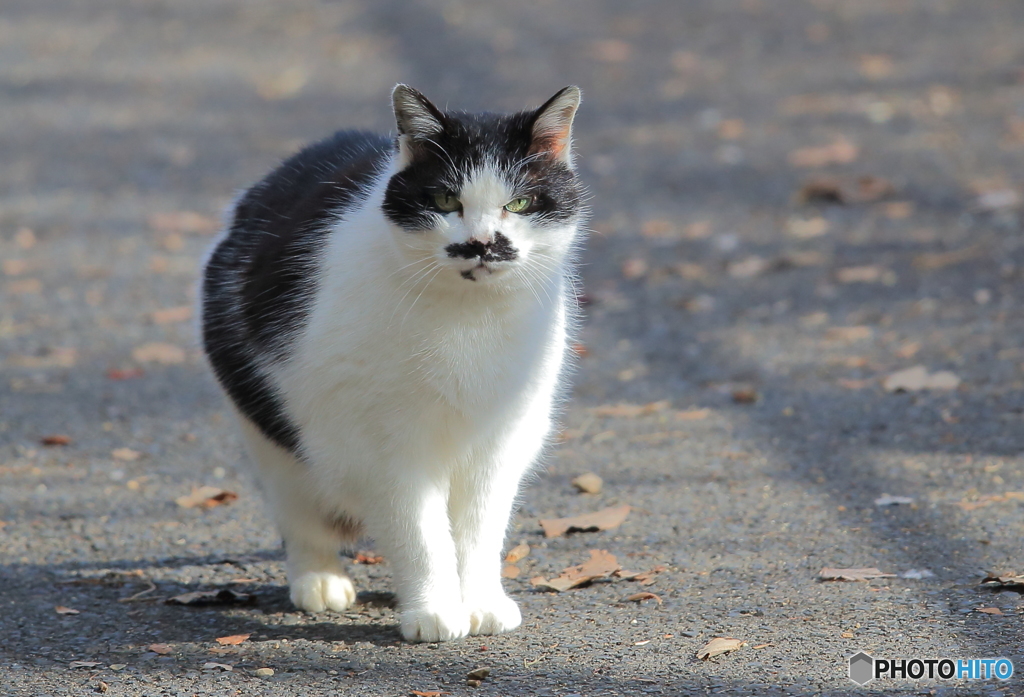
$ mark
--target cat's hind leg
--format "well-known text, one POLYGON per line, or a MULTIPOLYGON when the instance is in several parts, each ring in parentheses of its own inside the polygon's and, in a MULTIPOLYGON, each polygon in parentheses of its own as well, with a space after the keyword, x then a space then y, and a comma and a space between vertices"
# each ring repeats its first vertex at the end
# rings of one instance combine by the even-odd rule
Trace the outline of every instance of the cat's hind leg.
POLYGON ((284 541, 287 558, 286 564, 291 600, 296 607, 308 612, 321 612, 325 610, 344 611, 354 602, 356 593, 341 561, 340 552, 343 546, 352 545, 358 540, 362 529, 359 523, 343 515, 326 513, 318 503, 307 465, 268 439, 253 425, 242 417, 243 431, 266 500, 284 541))

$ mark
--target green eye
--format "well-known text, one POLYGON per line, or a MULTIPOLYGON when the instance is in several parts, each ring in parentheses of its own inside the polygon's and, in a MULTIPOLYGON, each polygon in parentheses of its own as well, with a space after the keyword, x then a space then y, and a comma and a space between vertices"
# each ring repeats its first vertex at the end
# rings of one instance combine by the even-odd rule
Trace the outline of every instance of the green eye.
POLYGON ((513 213, 520 213, 526 210, 531 204, 533 200, 532 197, 523 197, 514 200, 505 205, 504 209, 513 213))
POLYGON ((460 209, 462 204, 461 204, 460 200, 449 192, 434 194, 434 203, 438 209, 446 213, 456 211, 460 209))

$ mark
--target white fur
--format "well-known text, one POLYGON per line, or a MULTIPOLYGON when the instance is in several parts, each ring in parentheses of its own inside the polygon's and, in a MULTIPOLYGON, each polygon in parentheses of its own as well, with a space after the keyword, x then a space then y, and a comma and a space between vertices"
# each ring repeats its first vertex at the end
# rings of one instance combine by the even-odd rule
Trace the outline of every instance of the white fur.
POLYGON ((361 521, 394 568, 403 636, 412 641, 450 640, 469 634, 491 634, 511 630, 522 622, 518 607, 503 591, 500 579, 502 544, 520 481, 539 456, 549 434, 575 300, 571 292, 570 259, 577 234, 576 224, 533 230, 527 217, 502 210, 516 192, 493 167, 474 172, 459 195, 465 215, 448 214, 434 231, 409 233, 388 223, 380 212, 385 185, 402 160, 397 155, 359 208, 334 225, 320 268, 319 285, 308 322, 287 362, 266 367, 274 384, 283 394, 289 416, 301 429, 304 459, 300 462, 249 425, 243 431, 286 546, 292 601, 305 610, 344 609, 355 599, 337 553, 345 539, 326 522, 341 514, 361 521), (446 256, 444 246, 474 238, 488 240, 497 230, 509 238, 520 254, 516 261, 484 264, 446 256))

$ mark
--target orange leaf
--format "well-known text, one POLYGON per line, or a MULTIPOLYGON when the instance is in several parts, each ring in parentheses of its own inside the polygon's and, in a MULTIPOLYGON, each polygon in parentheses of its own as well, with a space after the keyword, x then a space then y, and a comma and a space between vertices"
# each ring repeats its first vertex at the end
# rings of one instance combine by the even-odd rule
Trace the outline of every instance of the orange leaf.
POLYGON ((239 634, 237 635, 233 635, 215 638, 215 641, 222 646, 231 645, 238 645, 246 641, 252 634, 239 634))

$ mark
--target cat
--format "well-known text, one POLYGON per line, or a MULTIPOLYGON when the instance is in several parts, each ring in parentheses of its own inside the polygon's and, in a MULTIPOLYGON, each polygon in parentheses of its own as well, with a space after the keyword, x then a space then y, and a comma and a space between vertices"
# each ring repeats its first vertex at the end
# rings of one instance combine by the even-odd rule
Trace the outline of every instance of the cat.
POLYGON ((241 196, 204 269, 202 306, 203 344, 216 377, 238 414, 256 475, 285 544, 291 602, 304 611, 345 610, 356 595, 339 553, 367 532, 393 567, 402 636, 411 641, 441 641, 512 630, 521 623, 521 611, 501 585, 502 547, 520 482, 542 454, 552 428, 553 411, 564 390, 568 343, 575 320, 575 261, 586 213, 573 162, 571 135, 581 90, 566 86, 538 109, 507 115, 442 111, 411 87, 398 84, 392 95, 398 138, 345 130, 298 152, 241 196))

